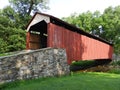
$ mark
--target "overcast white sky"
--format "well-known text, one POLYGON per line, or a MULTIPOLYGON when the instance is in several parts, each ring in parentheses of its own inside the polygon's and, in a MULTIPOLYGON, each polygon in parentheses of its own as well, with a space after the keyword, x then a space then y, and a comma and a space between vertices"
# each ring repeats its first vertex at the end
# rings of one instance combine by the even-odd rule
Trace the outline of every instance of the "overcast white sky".
MULTIPOLYGON (((92 12, 97 11, 95 10, 99 10, 101 13, 105 10, 104 9, 110 6, 114 6, 113 7, 120 5, 120 0, 50 0, 49 4, 50 10, 49 10, 46 12, 45 13, 53 15, 53 16, 61 18, 62 17, 66 17, 71 15, 71 13, 75 13, 73 12, 80 13, 85 12, 89 10, 92 12)), ((8 6, 8 0, 0 0, 0 8, 2 8, 6 6, 7 4, 8 6)))

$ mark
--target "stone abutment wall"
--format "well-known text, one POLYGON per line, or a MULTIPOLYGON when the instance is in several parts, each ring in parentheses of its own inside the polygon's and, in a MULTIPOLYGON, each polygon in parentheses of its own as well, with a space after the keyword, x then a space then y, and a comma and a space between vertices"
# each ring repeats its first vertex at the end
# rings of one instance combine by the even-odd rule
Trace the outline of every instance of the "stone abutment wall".
POLYGON ((43 77, 55 76, 66 75, 70 73, 69 69, 69 65, 67 64, 67 60, 66 53, 64 49, 54 48, 44 48, 46 49, 42 49, 31 51, 32 50, 27 50, 21 53, 16 54, 5 57, 0 57, 0 83, 9 82, 22 79, 27 79, 43 77))

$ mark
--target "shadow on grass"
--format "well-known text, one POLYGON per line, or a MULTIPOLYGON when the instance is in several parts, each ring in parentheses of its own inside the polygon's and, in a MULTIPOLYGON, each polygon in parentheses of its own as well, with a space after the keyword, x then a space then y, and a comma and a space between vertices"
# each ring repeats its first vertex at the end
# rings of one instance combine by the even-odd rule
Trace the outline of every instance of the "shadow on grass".
POLYGON ((89 61, 81 61, 75 62, 70 65, 70 71, 75 71, 84 70, 89 68, 98 66, 99 65, 106 65, 110 63, 112 61, 110 60, 93 60, 89 61))

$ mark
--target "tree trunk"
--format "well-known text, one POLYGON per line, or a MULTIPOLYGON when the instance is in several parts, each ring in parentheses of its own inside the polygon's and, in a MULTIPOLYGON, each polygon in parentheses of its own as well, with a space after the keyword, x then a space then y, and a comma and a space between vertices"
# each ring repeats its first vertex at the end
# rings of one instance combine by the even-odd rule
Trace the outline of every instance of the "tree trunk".
POLYGON ((30 5, 29 12, 28 10, 28 14, 29 16, 32 10, 33 4, 34 4, 33 0, 31 0, 30 5))

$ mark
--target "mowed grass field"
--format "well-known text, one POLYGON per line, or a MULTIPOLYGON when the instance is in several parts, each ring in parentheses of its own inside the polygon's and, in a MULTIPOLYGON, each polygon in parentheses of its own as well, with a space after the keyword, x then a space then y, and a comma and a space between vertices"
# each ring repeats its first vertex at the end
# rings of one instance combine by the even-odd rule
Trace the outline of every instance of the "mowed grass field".
POLYGON ((56 77, 43 78, 31 80, 19 81, 14 82, 2 85, 0 85, 0 90, 120 90, 120 74, 101 73, 95 72, 84 72, 86 73, 79 72, 81 73, 70 73, 72 74, 68 76, 56 77))

